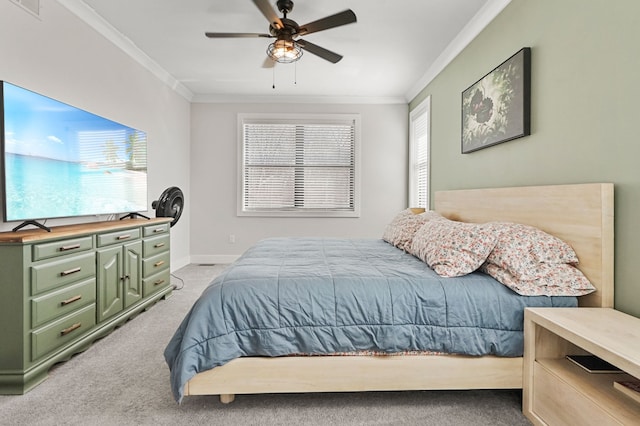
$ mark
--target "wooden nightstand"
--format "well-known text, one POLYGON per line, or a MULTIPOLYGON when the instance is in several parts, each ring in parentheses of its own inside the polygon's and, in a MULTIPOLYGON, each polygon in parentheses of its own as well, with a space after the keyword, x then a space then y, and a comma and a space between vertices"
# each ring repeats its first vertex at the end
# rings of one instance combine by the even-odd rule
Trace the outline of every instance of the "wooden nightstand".
POLYGON ((640 319, 609 308, 526 308, 524 320, 525 343, 523 387, 523 413, 536 425, 596 425, 601 426, 613 424, 640 425, 640 404, 613 387, 613 381, 640 379, 640 319), (564 358, 569 354, 593 354, 620 368, 624 373, 590 373, 564 358))

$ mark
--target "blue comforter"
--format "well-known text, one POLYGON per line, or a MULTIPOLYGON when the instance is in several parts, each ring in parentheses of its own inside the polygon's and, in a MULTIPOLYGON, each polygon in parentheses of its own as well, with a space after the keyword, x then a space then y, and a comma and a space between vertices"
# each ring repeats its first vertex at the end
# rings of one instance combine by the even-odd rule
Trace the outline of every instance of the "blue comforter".
POLYGON ((523 311, 526 306, 577 306, 577 299, 572 297, 530 297, 520 296, 487 275, 478 272, 457 278, 443 278, 434 273, 425 263, 381 240, 365 240, 302 238, 274 238, 262 241, 245 253, 210 284, 193 306, 169 343, 164 354, 170 369, 172 390, 177 401, 181 400, 185 383, 196 374, 244 356, 279 356, 298 353, 317 354, 371 350, 391 353, 412 350, 423 350, 474 355, 522 356, 523 350, 523 311))

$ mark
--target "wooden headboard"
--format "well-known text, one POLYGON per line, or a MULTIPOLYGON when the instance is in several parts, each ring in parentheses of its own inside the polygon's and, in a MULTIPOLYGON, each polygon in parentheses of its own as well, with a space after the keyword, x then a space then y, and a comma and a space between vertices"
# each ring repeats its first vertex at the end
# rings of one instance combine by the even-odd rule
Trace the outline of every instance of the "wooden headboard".
POLYGON ((578 267, 598 290, 594 293, 579 298, 579 306, 613 307, 614 297, 614 189, 611 183, 555 185, 444 191, 435 192, 435 210, 448 218, 459 221, 480 223, 492 221, 508 221, 534 226, 565 241, 572 246, 578 256, 580 263, 578 267))

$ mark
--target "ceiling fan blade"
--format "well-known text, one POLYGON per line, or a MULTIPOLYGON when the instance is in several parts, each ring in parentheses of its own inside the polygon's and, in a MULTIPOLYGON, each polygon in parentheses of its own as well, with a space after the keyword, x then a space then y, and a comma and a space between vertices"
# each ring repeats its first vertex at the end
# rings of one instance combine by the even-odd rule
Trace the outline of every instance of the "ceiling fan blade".
POLYGON ((320 31, 356 22, 357 20, 355 13, 350 9, 341 12, 300 26, 299 35, 306 35, 311 33, 320 31))
POLYGON ((294 42, 297 44, 303 49, 324 59, 330 62, 335 63, 339 62, 343 57, 343 56, 314 44, 301 39, 299 39, 294 42))
POLYGON ((273 36, 269 34, 251 33, 225 33, 209 32, 205 32, 206 37, 213 38, 255 38, 257 37, 272 38, 273 36))
POLYGON ((275 67, 276 63, 276 61, 275 61, 269 57, 266 57, 262 64, 262 68, 265 68, 269 69, 275 67))
POLYGON ((272 27, 276 29, 280 29, 285 28, 281 20, 278 16, 268 0, 253 0, 254 3, 260 10, 270 23, 272 27))

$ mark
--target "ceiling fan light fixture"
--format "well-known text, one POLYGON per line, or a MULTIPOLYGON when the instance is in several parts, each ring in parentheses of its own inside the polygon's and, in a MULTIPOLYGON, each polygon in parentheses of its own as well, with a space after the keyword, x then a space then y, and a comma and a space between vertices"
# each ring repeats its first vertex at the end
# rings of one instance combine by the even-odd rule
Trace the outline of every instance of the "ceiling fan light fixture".
POLYGON ((292 40, 279 39, 269 45, 267 49, 267 55, 273 60, 280 63, 291 63, 299 60, 302 56, 303 52, 299 45, 292 40))

